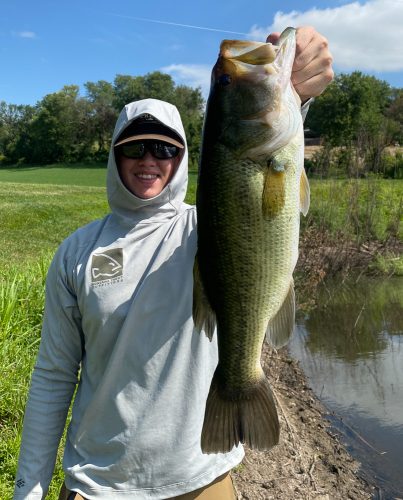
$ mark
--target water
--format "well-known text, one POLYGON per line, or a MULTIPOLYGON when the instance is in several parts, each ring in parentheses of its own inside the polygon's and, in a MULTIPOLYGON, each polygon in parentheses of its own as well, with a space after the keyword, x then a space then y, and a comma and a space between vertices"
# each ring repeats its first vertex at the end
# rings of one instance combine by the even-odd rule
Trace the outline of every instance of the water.
POLYGON ((305 315, 297 314, 297 328, 290 345, 292 355, 299 359, 313 389, 333 414, 332 423, 341 432, 350 451, 363 465, 362 469, 365 476, 377 484, 384 498, 403 497, 403 278, 378 279, 362 278, 354 282, 328 283, 320 291, 317 309, 305 315))

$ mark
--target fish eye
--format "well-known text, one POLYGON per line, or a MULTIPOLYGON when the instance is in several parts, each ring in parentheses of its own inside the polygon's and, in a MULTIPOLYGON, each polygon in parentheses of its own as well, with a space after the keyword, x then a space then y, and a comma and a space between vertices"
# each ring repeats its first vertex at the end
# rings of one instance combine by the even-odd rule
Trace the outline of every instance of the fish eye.
POLYGON ((224 74, 219 77, 218 81, 220 85, 225 86, 231 83, 232 82, 232 78, 231 75, 228 74, 224 74))

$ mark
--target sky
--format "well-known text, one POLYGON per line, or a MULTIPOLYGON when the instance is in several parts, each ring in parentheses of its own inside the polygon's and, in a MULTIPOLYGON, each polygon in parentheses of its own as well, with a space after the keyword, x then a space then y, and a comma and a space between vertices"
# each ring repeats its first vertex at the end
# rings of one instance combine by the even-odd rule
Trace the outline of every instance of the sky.
POLYGON ((402 43, 403 17, 403 0, 363 0, 354 2, 342 0, 307 0, 303 1, 283 0, 207 0, 203 1, 123 0, 116 2, 108 0, 0 0, 0 100, 15 104, 35 104, 47 94, 56 92, 66 85, 79 85, 81 94, 85 95, 84 83, 102 80, 112 82, 117 74, 136 76, 159 70, 170 74, 176 83, 201 88, 204 96, 208 94, 211 69, 217 57, 220 41, 225 38, 264 40, 271 31, 281 31, 288 26, 312 25, 328 39, 336 73, 348 73, 357 70, 387 81, 391 86, 403 88, 403 56, 402 43))

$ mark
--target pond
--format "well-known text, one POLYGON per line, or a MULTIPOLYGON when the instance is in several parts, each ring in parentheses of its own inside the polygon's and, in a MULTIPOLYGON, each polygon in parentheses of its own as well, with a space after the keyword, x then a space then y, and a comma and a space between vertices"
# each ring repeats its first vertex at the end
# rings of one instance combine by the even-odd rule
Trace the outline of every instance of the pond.
POLYGON ((332 424, 340 433, 350 452, 361 462, 363 475, 378 486, 381 498, 402 497, 403 489, 403 278, 375 279, 361 277, 354 281, 328 282, 319 291, 318 306, 308 314, 297 313, 296 331, 290 344, 291 355, 299 360, 312 388, 330 411, 332 424))

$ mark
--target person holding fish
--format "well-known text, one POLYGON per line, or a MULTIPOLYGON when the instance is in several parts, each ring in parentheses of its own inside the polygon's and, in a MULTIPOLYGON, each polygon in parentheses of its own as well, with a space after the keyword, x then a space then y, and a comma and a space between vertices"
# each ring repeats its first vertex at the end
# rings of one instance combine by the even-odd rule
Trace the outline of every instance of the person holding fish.
MULTIPOLYGON (((49 486, 69 407, 77 385, 64 453, 65 484, 59 498, 63 500, 80 499, 234 499, 235 495, 229 472, 245 456, 241 442, 259 449, 268 449, 278 441, 277 415, 269 388, 261 381, 266 392, 262 406, 253 406, 257 422, 268 421, 257 434, 250 420, 242 421, 244 410, 240 410, 246 388, 226 375, 227 363, 222 357, 222 341, 217 339, 226 320, 219 315, 209 320, 197 303, 202 301, 216 310, 220 301, 203 275, 207 264, 200 258, 200 276, 205 288, 194 289, 193 273, 198 240, 195 208, 184 203, 187 185, 187 148, 185 134, 178 110, 170 104, 152 98, 127 104, 116 122, 108 164, 107 191, 111 214, 78 230, 63 242, 53 259, 47 278, 45 311, 40 348, 32 379, 26 411, 14 496, 15 500, 44 498, 49 486), (236 432, 229 433, 224 421, 210 429, 209 419, 218 421, 222 404, 235 406, 232 425, 236 432), (216 406, 210 407, 211 391, 217 391, 216 406), (220 382, 214 387, 217 370, 220 382)), ((298 109, 299 118, 286 145, 276 135, 277 147, 269 153, 261 149, 253 137, 257 161, 250 151, 242 163, 256 170, 258 179, 264 179, 263 156, 271 177, 265 189, 269 194, 263 204, 264 218, 255 218, 262 228, 265 221, 281 217, 283 206, 288 206, 288 171, 300 172, 293 164, 288 148, 300 151, 293 137, 301 132, 300 104, 322 93, 333 77, 331 56, 325 38, 312 28, 305 27, 268 36, 268 44, 243 44, 241 51, 232 44, 224 45, 218 64, 227 71, 217 70, 213 85, 229 89, 238 76, 234 69, 247 79, 250 90, 242 83, 238 89, 248 97, 256 85, 253 72, 261 82, 270 77, 274 84, 288 90, 290 78, 297 94, 289 94, 281 110, 298 109), (284 83, 276 84, 283 74, 284 83)), ((280 123, 282 112, 271 104, 268 118, 253 108, 248 119, 255 122, 256 137, 264 137, 261 127, 274 129, 270 119, 280 123)), ((209 143, 212 133, 205 129, 202 159, 223 146, 209 143)), ((229 108, 237 125, 240 100, 236 92, 229 108)), ((227 140, 247 150, 242 130, 227 140)), ((217 232, 217 227, 206 225, 199 218, 201 242, 206 231, 217 232)), ((269 338, 281 341, 288 336, 273 326, 269 338)), ((253 401, 254 375, 246 383, 247 398, 253 401)), ((254 209, 246 197, 235 201, 252 213, 254 209)), ((309 202, 306 191, 297 207, 306 210, 309 202)), ((281 102, 283 90, 275 90, 272 101, 281 102)), ((252 338, 249 343, 256 358, 260 352, 252 338)), ((235 169, 231 178, 247 183, 235 169)), ((224 137, 219 120, 211 125, 224 137)), ((200 216, 205 219, 206 200, 201 204, 200 216)), ((290 203, 295 218, 297 202, 290 203)), ((214 173, 210 171, 211 185, 215 183, 214 173)))

